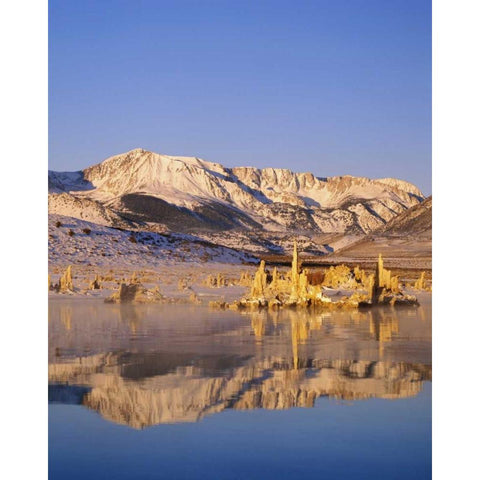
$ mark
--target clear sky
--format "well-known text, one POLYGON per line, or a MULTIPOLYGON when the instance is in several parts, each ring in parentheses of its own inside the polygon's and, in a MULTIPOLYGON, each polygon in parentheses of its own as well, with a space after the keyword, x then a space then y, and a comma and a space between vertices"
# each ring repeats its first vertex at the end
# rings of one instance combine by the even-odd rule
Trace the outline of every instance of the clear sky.
POLYGON ((49 0, 49 169, 74 171, 99 162, 112 155, 140 147, 163 154, 196 156, 228 166, 282 167, 297 171, 312 171, 317 177, 348 174, 371 177, 397 177, 416 183, 425 194, 431 194, 431 0, 201 0, 144 0, 49 0))

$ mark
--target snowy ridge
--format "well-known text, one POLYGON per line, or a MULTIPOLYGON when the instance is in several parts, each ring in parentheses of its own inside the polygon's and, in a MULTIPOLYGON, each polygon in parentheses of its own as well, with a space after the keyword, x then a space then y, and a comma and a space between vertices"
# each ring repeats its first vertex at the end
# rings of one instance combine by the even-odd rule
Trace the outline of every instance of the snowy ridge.
POLYGON ((424 196, 420 190, 414 185, 406 181, 393 178, 384 178, 382 179, 377 179, 376 181, 407 192, 420 198, 424 198, 424 196))
MULTIPOLYGON (((425 197, 413 184, 397 179, 372 179, 348 176, 326 178, 316 177, 310 173, 295 173, 287 169, 242 167, 230 168, 194 157, 179 157, 157 154, 139 148, 126 153, 114 156, 81 172, 65 173, 49 172, 49 187, 51 193, 67 192, 77 199, 88 199, 117 215, 135 222, 146 222, 162 224, 173 231, 192 232, 203 230, 220 231, 235 229, 262 229, 279 232, 291 230, 322 233, 368 233, 380 228, 397 215, 420 202, 425 197)), ((79 213, 72 202, 72 210, 65 209, 60 212, 76 217, 79 213)))

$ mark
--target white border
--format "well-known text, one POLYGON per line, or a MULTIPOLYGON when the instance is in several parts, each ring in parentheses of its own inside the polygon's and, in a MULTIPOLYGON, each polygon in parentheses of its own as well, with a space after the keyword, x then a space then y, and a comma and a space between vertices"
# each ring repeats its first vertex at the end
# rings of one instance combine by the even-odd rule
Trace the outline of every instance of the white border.
POLYGON ((480 315, 476 305, 480 284, 478 232, 479 219, 477 202, 480 194, 478 169, 480 126, 478 116, 480 109, 479 31, 480 5, 475 0, 434 0, 433 5, 433 227, 433 268, 434 290, 433 327, 433 478, 472 478, 478 475, 478 431, 479 423, 476 361, 478 348, 480 315))
POLYGON ((48 9, 46 0, 14 1, 2 2, 0 9, 0 37, 2 68, 0 96, 2 159, 1 192, 2 258, 1 289, 3 306, 1 323, 2 385, 1 399, 3 452, 0 467, 0 478, 47 478, 48 453, 47 432, 47 369, 48 365, 47 348, 48 331, 47 324, 47 201, 46 197, 48 137, 47 133, 48 25, 48 9))
MULTIPOLYGON (((46 0, 24 0, 2 4, 0 14, 0 37, 3 71, 0 93, 2 128, 2 247, 3 256, 1 282, 4 304, 2 323, 2 354, 4 373, 1 401, 3 414, 2 435, 5 444, 0 469, 2 478, 47 478, 47 302, 46 287, 47 265, 47 222, 46 179, 48 146, 47 121, 48 10, 46 0)), ((434 478, 471 478, 478 470, 478 410, 476 356, 479 340, 479 315, 476 302, 480 273, 478 257, 479 222, 477 200, 480 194, 478 169, 480 128, 478 116, 480 111, 479 32, 480 5, 476 0, 433 0, 433 144, 434 248, 434 378, 433 382, 434 402, 434 478)))

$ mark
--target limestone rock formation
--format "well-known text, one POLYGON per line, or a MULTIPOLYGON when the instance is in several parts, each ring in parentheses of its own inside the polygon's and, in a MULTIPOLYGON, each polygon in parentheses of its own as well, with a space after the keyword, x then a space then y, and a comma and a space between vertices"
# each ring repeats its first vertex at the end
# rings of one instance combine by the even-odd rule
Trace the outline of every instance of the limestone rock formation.
POLYGON ((69 265, 66 270, 64 274, 60 279, 60 291, 73 291, 74 287, 73 286, 72 271, 72 267, 73 266, 69 265))
POLYGON ((344 265, 339 265, 334 267, 330 267, 327 271, 322 285, 333 288, 343 287, 344 288, 356 288, 356 277, 355 272, 352 272, 350 268, 344 265))
POLYGON ((258 298, 264 301, 265 297, 265 293, 267 282, 267 274, 265 270, 265 262, 266 261, 262 260, 258 269, 255 274, 252 287, 250 296, 253 298, 258 298))
POLYGON ((297 301, 299 297, 300 272, 300 264, 298 256, 298 252, 297 241, 294 242, 294 247, 292 259, 292 263, 290 279, 291 284, 290 303, 293 303, 297 301))
POLYGON ((210 303, 212 307, 237 309, 242 308, 266 308, 275 309, 283 307, 318 308, 328 309, 337 308, 356 308, 360 306, 387 305, 419 305, 416 297, 401 292, 398 277, 392 275, 391 271, 384 268, 382 255, 379 256, 375 273, 367 276, 366 272, 357 267, 353 270, 344 265, 332 267, 327 271, 321 284, 314 285, 309 281, 314 277, 305 269, 300 269, 297 246, 295 241, 290 273, 282 277, 275 267, 271 276, 264 266, 266 261, 262 260, 258 269, 255 274, 249 296, 229 304, 223 301, 210 303), (349 296, 344 296, 335 302, 322 292, 324 287, 356 291, 349 296))
POLYGON ((390 271, 384 268, 383 259, 380 253, 375 273, 373 277, 369 277, 367 285, 367 295, 363 298, 359 298, 359 302, 361 306, 379 304, 400 305, 419 305, 415 296, 403 294, 400 290, 398 277, 393 277, 390 271))
POLYGON ((277 267, 274 267, 270 284, 271 289, 273 290, 277 290, 278 288, 278 283, 279 277, 277 267))
POLYGON ((112 270, 110 272, 104 275, 102 275, 99 277, 101 281, 108 282, 112 282, 116 281, 115 277, 112 270))
POLYGON ((137 272, 134 271, 131 276, 130 283, 133 284, 138 284, 139 282, 138 275, 137 277, 137 272))
MULTIPOLYGON (((265 261, 262 260, 254 276, 253 284, 247 297, 229 304, 225 302, 211 302, 209 306, 220 308, 240 309, 245 308, 264 308, 275 309, 283 307, 300 307, 304 308, 314 306, 325 308, 340 308, 357 307, 358 303, 355 299, 352 303, 347 297, 335 302, 323 294, 321 285, 312 285, 309 279, 311 277, 307 269, 302 269, 298 253, 297 243, 294 242, 291 270, 286 274, 280 274, 276 266, 271 274, 265 269, 265 261)), ((342 266, 341 271, 348 270, 348 279, 353 279, 353 275, 348 268, 342 266)))
POLYGON ((178 281, 177 287, 178 291, 184 291, 190 288, 187 280, 184 278, 180 278, 178 281))
POLYGON ((360 283, 361 284, 365 285, 367 280, 367 276, 365 271, 357 266, 354 269, 353 273, 356 281, 360 283))
POLYGON ((374 303, 376 286, 375 281, 375 276, 376 275, 373 274, 369 275, 366 282, 367 296, 367 303, 372 304, 374 303))
POLYGON ((217 308, 222 309, 229 308, 229 304, 224 301, 214 300, 213 301, 209 301, 208 305, 212 308, 217 308))
POLYGON ((195 304, 199 304, 203 303, 201 301, 195 292, 192 292, 189 297, 189 302, 195 304))
POLYGON ((382 287, 388 290, 390 290, 394 293, 398 293, 398 286, 399 284, 398 277, 393 277, 390 271, 384 268, 383 263, 383 259, 380 253, 379 256, 376 271, 376 281, 378 287, 382 287))
POLYGON ((96 274, 94 280, 91 281, 89 285, 89 289, 92 290, 100 289, 101 288, 100 279, 98 274, 96 274))
POLYGON ((228 285, 228 283, 224 276, 220 273, 216 275, 209 274, 203 283, 206 286, 212 288, 218 288, 223 287, 228 285))
POLYGON ((252 285, 253 280, 252 277, 249 272, 241 272, 239 282, 238 280, 238 285, 251 287, 252 285))
POLYGON ((49 290, 55 291, 59 293, 64 293, 73 292, 74 290, 72 275, 72 267, 73 266, 69 265, 62 276, 60 278, 57 284, 52 284, 49 275, 49 290))
POLYGON ((105 299, 105 303, 160 303, 165 301, 165 297, 162 295, 157 287, 150 289, 145 288, 141 283, 132 283, 128 284, 122 283, 118 291, 105 299))
POLYGON ((420 276, 419 279, 415 282, 414 287, 417 290, 425 290, 426 288, 425 271, 423 271, 420 276))

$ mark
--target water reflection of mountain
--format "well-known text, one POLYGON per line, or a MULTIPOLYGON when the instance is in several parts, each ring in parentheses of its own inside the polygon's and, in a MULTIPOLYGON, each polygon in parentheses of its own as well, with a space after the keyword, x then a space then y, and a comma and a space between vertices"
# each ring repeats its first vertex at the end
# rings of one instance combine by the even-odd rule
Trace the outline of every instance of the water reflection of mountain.
MULTIPOLYGON (((109 317, 108 311, 102 318, 109 326, 110 337, 104 339, 105 348, 118 344, 118 349, 102 349, 95 331, 89 331, 90 321, 84 317, 65 319, 65 308, 50 315, 50 347, 49 378, 52 400, 79 403, 99 412, 104 418, 136 428, 163 423, 195 422, 207 415, 229 409, 282 409, 313 406, 316 399, 323 396, 349 400, 376 398, 396 399, 416 395, 422 388, 423 382, 431 379, 430 349, 430 322, 420 318, 422 312, 395 315, 394 311, 355 312, 349 315, 315 316, 286 311, 281 314, 257 313, 245 316, 232 312, 233 316, 191 320, 191 324, 179 321, 174 311, 165 311, 161 326, 144 312, 136 312, 133 333, 130 316, 109 317), (130 343, 126 349, 125 335, 130 343), (116 332, 117 339, 112 338, 112 332, 116 332)), ((68 310, 75 315, 76 308, 68 310)))

